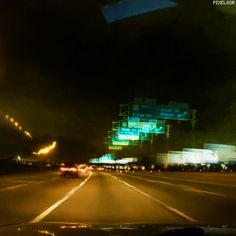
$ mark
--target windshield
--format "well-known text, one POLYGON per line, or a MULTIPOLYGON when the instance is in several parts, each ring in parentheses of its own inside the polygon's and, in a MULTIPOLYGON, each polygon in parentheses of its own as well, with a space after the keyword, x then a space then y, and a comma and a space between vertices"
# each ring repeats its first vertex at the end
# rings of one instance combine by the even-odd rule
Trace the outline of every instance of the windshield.
POLYGON ((22 223, 59 222, 94 224, 118 224, 122 223, 172 225, 234 225, 236 217, 236 70, 236 1, 190 0, 127 0, 70 1, 14 0, 0 2, 0 213, 0 224, 22 223))

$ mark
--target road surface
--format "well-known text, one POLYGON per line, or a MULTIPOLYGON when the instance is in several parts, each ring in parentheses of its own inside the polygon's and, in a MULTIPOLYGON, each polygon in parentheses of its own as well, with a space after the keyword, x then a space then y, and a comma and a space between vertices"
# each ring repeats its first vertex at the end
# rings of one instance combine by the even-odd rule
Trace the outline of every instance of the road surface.
POLYGON ((0 176, 0 224, 23 223, 32 222, 55 222, 98 223, 141 223, 176 224, 186 225, 187 224, 235 224, 236 214, 236 174, 212 173, 184 173, 180 172, 156 173, 104 172, 93 172, 87 179, 67 178, 60 178, 58 172, 44 172, 46 173, 23 174, 8 176, 0 176))

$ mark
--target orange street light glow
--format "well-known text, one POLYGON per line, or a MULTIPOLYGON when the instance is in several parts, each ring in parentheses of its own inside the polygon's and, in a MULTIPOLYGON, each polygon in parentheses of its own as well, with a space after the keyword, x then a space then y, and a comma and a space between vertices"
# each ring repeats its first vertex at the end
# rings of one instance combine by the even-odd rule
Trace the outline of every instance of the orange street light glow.
POLYGON ((17 128, 18 126, 18 122, 15 122, 14 124, 17 128))
POLYGON ((41 149, 37 152, 33 152, 33 154, 42 155, 50 153, 52 151, 54 150, 52 149, 55 149, 57 143, 56 142, 55 140, 52 144, 41 149))
POLYGON ((10 118, 10 122, 14 123, 12 122, 14 122, 14 118, 10 118))
POLYGON ((25 135, 29 137, 30 138, 32 138, 32 136, 28 131, 24 131, 25 135))

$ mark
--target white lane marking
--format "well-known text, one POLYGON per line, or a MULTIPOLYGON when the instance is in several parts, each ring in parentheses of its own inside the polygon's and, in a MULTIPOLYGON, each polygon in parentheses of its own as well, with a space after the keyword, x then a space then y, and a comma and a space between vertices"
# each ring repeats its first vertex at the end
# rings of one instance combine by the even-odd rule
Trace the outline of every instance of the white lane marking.
MULTIPOLYGON (((12 190, 16 190, 15 189, 27 186, 30 186, 38 184, 47 182, 56 180, 57 179, 59 178, 52 178, 48 180, 36 181, 25 181, 29 183, 24 183, 16 185, 8 186, 1 189, 0 188, 0 192, 12 190)), ((13 182, 17 182, 15 184, 18 182, 20 183, 24 181, 15 181, 13 182)))
POLYGON ((145 180, 143 177, 143 181, 144 180, 147 182, 155 183, 159 183, 172 186, 181 186, 176 184, 175 184, 163 181, 153 180, 145 180))
POLYGON ((214 195, 220 197, 229 198, 236 199, 236 197, 234 196, 223 194, 214 192, 208 191, 203 190, 194 188, 187 187, 182 189, 193 192, 207 194, 214 195))
POLYGON ((19 184, 21 185, 16 185, 5 187, 5 188, 0 190, 1 192, 4 191, 12 190, 26 186, 28 185, 26 184, 19 184))
POLYGON ((125 185, 129 187, 135 191, 141 194, 142 195, 146 196, 147 198, 151 199, 156 202, 163 207, 168 210, 174 213, 182 218, 183 218, 191 222, 197 223, 198 221, 189 216, 182 212, 178 210, 177 209, 170 206, 158 199, 153 197, 150 195, 146 193, 134 186, 126 182, 121 180, 118 178, 111 175, 114 178, 125 185))
POLYGON ((15 182, 30 181, 35 181, 35 180, 40 178, 43 179, 49 179, 50 177, 51 176, 51 178, 55 178, 55 175, 58 175, 56 174, 54 175, 39 175, 37 176, 38 175, 30 176, 22 176, 24 177, 18 176, 6 177, 2 177, 1 176, 0 181, 7 182, 15 182))
POLYGON ((203 190, 197 188, 193 188, 186 185, 175 184, 163 181, 155 180, 151 180, 141 177, 135 176, 133 176, 131 177, 141 179, 147 182, 154 183, 158 183, 172 186, 179 187, 184 190, 197 193, 207 194, 214 195, 220 197, 236 199, 236 197, 234 196, 224 194, 220 193, 214 192, 203 190))
POLYGON ((65 201, 69 198, 79 189, 86 183, 91 176, 92 174, 92 172, 90 172, 90 175, 82 182, 77 186, 72 188, 64 197, 52 205, 36 217, 28 223, 37 223, 39 222, 54 210, 65 201))
MULTIPOLYGON (((148 177, 161 178, 174 180, 179 181, 177 180, 183 181, 196 183, 205 184, 213 185, 218 186, 231 187, 236 188, 236 185, 232 184, 215 183, 212 182, 200 181, 188 179, 180 178, 169 177, 163 176, 157 175, 159 176, 148 176, 143 174, 139 174, 146 177, 148 177)), ((127 175, 130 175, 128 172, 127 175)))
POLYGON ((59 178, 57 177, 58 178, 53 178, 46 180, 41 180, 35 181, 30 183, 29 185, 32 185, 44 183, 51 181, 57 180, 59 178))

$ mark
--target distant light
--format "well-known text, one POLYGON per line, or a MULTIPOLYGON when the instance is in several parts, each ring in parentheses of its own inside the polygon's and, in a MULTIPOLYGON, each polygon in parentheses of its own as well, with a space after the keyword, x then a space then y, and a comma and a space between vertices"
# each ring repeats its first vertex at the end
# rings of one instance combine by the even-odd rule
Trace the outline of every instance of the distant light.
POLYGON ((57 142, 55 141, 54 140, 52 144, 40 149, 38 152, 33 152, 33 154, 40 155, 44 155, 49 153, 54 149, 55 149, 57 142))
POLYGON ((60 170, 63 171, 67 171, 68 169, 69 168, 61 167, 60 170))
POLYGON ((12 122, 14 122, 14 118, 10 118, 10 122, 14 123, 12 122))
POLYGON ((184 164, 183 153, 182 151, 168 151, 167 162, 169 164, 184 164))
POLYGON ((113 145, 109 145, 108 148, 110 150, 122 150, 122 146, 118 146, 114 145, 113 147, 113 145))
POLYGON ((126 164, 136 162, 138 161, 137 158, 124 158, 116 160, 115 159, 115 163, 118 164, 126 164))
POLYGON ((24 131, 25 135, 29 137, 30 138, 32 138, 32 136, 28 131, 24 131))
POLYGON ((5 119, 9 120, 7 119, 9 119, 9 115, 6 114, 5 117, 5 119))
POLYGON ((210 150, 214 152, 215 156, 217 156, 219 162, 224 162, 235 161, 236 159, 236 146, 234 145, 223 144, 205 143, 204 146, 204 148, 210 150))
POLYGON ((185 163, 218 163, 218 157, 212 150, 204 149, 188 148, 184 148, 183 151, 183 158, 185 163))
POLYGON ((106 155, 105 155, 99 158, 90 159, 90 163, 99 164, 126 164, 134 162, 137 162, 138 161, 137 158, 124 158, 115 160, 108 154, 106 155))
POLYGON ((121 140, 139 140, 139 135, 124 134, 118 134, 118 139, 121 140))
POLYGON ((104 154, 106 155, 101 156, 103 157, 90 159, 90 163, 96 164, 107 163, 111 164, 115 162, 114 161, 113 158, 111 154, 104 154))
POLYGON ((22 130, 22 127, 20 126, 17 128, 20 130, 22 130))
POLYGON ((18 122, 15 122, 14 124, 17 128, 18 126, 18 122))
POLYGON ((55 234, 46 230, 38 230, 37 232, 41 234, 43 234, 48 235, 55 236, 55 234))
POLYGON ((128 146, 129 145, 129 141, 125 140, 121 141, 123 140, 112 140, 112 145, 123 146, 128 146))
POLYGON ((17 156, 17 160, 21 160, 21 157, 19 156, 17 156))

